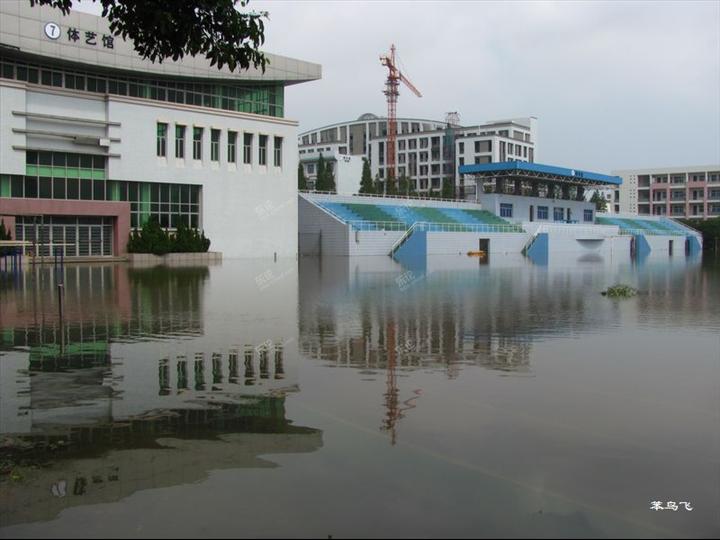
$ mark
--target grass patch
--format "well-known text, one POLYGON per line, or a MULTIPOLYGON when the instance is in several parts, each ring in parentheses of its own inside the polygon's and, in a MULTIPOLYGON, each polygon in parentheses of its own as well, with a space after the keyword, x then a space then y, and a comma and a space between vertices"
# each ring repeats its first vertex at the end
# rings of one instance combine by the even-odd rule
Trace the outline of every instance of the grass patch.
POLYGON ((602 296, 607 296, 613 298, 627 298, 635 296, 638 294, 638 290, 628 285, 621 284, 617 284, 610 287, 606 290, 601 292, 602 296))

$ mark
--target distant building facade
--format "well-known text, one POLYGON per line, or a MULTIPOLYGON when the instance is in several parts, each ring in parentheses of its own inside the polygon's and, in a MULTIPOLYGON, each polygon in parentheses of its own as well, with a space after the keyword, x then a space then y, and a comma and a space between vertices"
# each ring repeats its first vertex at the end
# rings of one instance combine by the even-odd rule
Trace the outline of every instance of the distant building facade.
MULTIPOLYGON (((410 181, 410 187, 419 193, 440 192, 443 179, 450 179, 456 187, 456 193, 461 194, 464 190, 462 179, 457 173, 458 167, 468 164, 476 164, 505 161, 534 162, 537 158, 537 119, 533 117, 489 122, 473 126, 460 126, 456 117, 443 121, 409 118, 398 118, 396 157, 397 177, 406 176, 410 181)), ((369 161, 372 175, 383 183, 388 176, 386 159, 387 153, 387 119, 367 113, 354 120, 331 125, 301 133, 298 138, 299 158, 305 165, 305 172, 309 177, 312 166, 321 152, 336 155, 361 156, 369 161)))
POLYGON ((675 167, 621 170, 612 173, 623 178, 622 184, 614 189, 613 211, 617 213, 702 219, 720 216, 720 164, 705 166, 675 167))

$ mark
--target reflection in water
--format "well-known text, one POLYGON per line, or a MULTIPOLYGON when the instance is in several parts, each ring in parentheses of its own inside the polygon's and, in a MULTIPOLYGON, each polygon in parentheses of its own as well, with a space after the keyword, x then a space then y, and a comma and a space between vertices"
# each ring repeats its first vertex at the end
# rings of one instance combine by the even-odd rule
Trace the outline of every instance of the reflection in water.
POLYGON ((557 261, 556 266, 536 267, 523 258, 498 256, 484 265, 465 257, 429 257, 421 272, 405 269, 388 258, 326 259, 307 258, 300 261, 300 334, 302 354, 333 366, 357 368, 366 378, 386 369, 385 414, 381 427, 396 442, 396 424, 406 411, 415 407, 422 389, 408 388, 403 395, 398 386, 398 371, 429 370, 444 373, 450 380, 458 377, 464 368, 479 367, 510 376, 534 377, 531 361, 533 344, 558 334, 582 335, 623 324, 623 319, 635 318, 641 322, 663 316, 686 322, 713 316, 712 299, 718 297, 717 283, 700 270, 700 260, 646 260, 640 273, 629 258, 610 264, 590 264, 587 260, 557 261), (605 299, 598 293, 614 282, 631 282, 642 291, 637 303, 625 305, 605 299))
MULTIPOLYGON (((54 518, 62 509, 76 505, 120 500, 139 490, 190 483, 204 478, 213 469, 275 466, 258 455, 315 451, 323 445, 320 430, 296 426, 286 417, 285 396, 299 390, 295 370, 297 314, 284 311, 284 298, 296 293, 297 281, 290 280, 262 293, 264 312, 236 329, 206 327, 207 301, 225 290, 224 280, 242 279, 215 269, 219 292, 208 288, 209 268, 167 268, 129 269, 121 265, 93 266, 67 266, 61 276, 46 268, 35 268, 21 276, 16 288, 3 288, 0 315, 2 330, 0 348, 1 391, 0 432, 3 441, 0 452, 4 468, 0 523, 6 525, 54 518), (56 283, 65 282, 65 317, 62 325, 57 316, 56 283), (18 481, 6 481, 13 474, 18 481)), ((247 278, 257 275, 248 267, 247 278)))
POLYGON ((121 266, 79 266, 66 269, 67 325, 57 325, 53 275, 36 271, 25 274, 19 285, 0 289, 0 458, 0 522, 3 536, 134 534, 236 536, 240 534, 274 536, 658 536, 717 536, 717 391, 720 324, 720 266, 681 258, 592 262, 551 258, 547 267, 533 266, 520 257, 497 255, 485 264, 466 257, 429 258, 420 272, 401 267, 389 258, 299 260, 299 279, 294 260, 285 265, 233 260, 205 270, 128 270, 121 266), (694 512, 658 515, 648 511, 650 500, 693 501, 694 512), (641 295, 625 301, 607 299, 598 293, 617 282, 638 288, 641 295))

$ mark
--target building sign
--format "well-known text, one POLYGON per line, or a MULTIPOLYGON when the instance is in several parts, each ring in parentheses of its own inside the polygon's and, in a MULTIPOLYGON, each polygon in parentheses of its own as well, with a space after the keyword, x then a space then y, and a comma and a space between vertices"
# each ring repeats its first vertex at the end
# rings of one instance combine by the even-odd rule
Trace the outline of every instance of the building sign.
MULTIPOLYGON (((75 27, 68 27, 65 33, 66 40, 73 43, 79 43, 96 47, 101 47, 107 49, 114 49, 114 36, 106 34, 98 34, 97 32, 81 30, 75 27)), ((62 33, 60 26, 55 23, 51 22, 46 24, 44 28, 45 34, 49 39, 56 40, 60 38, 62 33)))
POLYGON ((44 28, 45 34, 49 39, 56 40, 60 37, 61 31, 60 26, 53 22, 48 22, 44 28))

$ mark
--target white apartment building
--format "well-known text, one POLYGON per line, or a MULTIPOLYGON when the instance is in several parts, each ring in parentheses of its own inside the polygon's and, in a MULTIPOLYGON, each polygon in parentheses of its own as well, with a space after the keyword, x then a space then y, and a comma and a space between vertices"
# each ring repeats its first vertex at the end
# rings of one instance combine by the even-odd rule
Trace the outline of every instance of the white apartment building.
POLYGON ((612 172, 622 177, 623 183, 614 190, 613 212, 617 213, 702 219, 720 216, 720 164, 704 166, 674 167, 622 170, 612 172))
POLYGON ((230 257, 294 256, 297 252, 297 122, 284 117, 284 87, 320 78, 320 65, 270 54, 267 70, 252 69, 236 72, 218 68, 202 57, 156 63, 141 58, 130 43, 112 36, 105 18, 73 11, 64 17, 59 10, 43 6, 31 7, 26 0, 0 1, 0 215, 16 239, 35 243, 41 256, 62 252, 68 257, 124 255, 130 230, 154 218, 165 228, 174 229, 181 223, 203 230, 212 243, 211 249, 230 257))
MULTIPOLYGON (((460 165, 504 161, 517 161, 534 162, 537 158, 537 118, 531 117, 497 121, 474 126, 461 126, 455 121, 438 121, 408 118, 398 118, 398 126, 396 156, 397 177, 408 176, 417 192, 440 191, 444 178, 451 178, 462 192, 461 178, 456 174, 460 165)), ((302 161, 321 152, 362 156, 370 162, 372 175, 382 180, 387 177, 386 157, 387 139, 387 119, 368 113, 361 116, 356 120, 331 125, 301 133, 298 139, 299 154, 302 161)), ((308 165, 313 160, 307 159, 308 165)))

